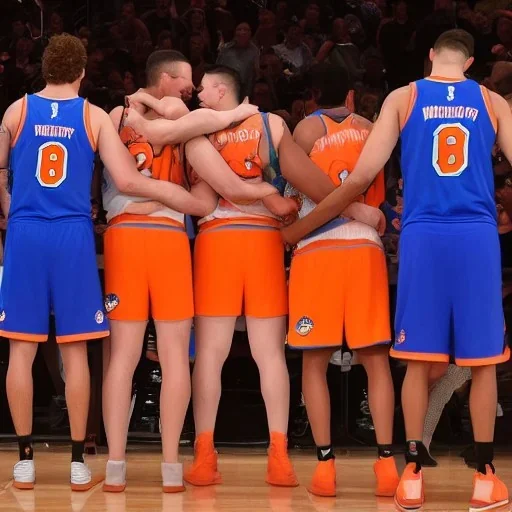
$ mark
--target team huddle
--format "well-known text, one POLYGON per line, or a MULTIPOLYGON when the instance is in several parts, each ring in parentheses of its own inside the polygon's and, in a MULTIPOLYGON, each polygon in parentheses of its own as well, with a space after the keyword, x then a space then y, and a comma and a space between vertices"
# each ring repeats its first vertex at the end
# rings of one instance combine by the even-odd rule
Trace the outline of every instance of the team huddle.
POLYGON ((500 258, 491 156, 495 140, 512 163, 512 115, 505 100, 464 76, 473 61, 474 42, 468 33, 456 29, 442 34, 431 51, 432 75, 390 94, 375 125, 347 109, 351 86, 346 71, 324 64, 316 65, 311 78, 315 110, 290 133, 283 120, 240 100, 240 76, 230 68, 217 65, 206 71, 197 94, 201 108, 190 113, 184 101, 193 91, 191 66, 180 52, 155 51, 146 62, 147 85, 108 115, 78 96, 87 58, 81 41, 67 34, 52 38, 42 58, 46 89, 15 102, 6 112, 0 130, 0 203, 8 224, 1 298, 0 334, 11 340, 7 392, 21 456, 13 471, 14 487, 33 490, 36 478, 32 444, 32 367, 38 344, 48 338, 49 318, 53 313, 66 376, 66 392, 72 440, 71 489, 86 491, 103 479, 92 475, 83 458, 90 390, 86 340, 104 338, 103 414, 109 453, 103 491, 122 492, 126 486, 126 449, 133 374, 138 363, 149 318, 155 322, 162 375, 160 402, 163 461, 161 465, 163 492, 184 492, 184 482, 201 487, 222 483, 214 443, 214 431, 221 391, 221 372, 230 350, 236 318, 245 315, 251 352, 258 367, 270 434, 266 483, 292 488, 299 485, 287 448, 290 383, 285 358, 285 338, 291 348, 303 351, 302 389, 319 460, 307 490, 318 496, 336 496, 336 469, 330 429, 330 401, 326 375, 330 357, 344 342, 356 352, 367 373, 369 402, 377 440, 376 496, 393 497, 401 510, 420 510, 424 501, 422 462, 428 453, 421 441, 428 402, 428 374, 433 364, 451 361, 472 368, 471 409, 477 465, 469 511, 493 510, 508 503, 508 488, 497 478, 493 464, 493 438, 497 398, 495 365, 509 359, 503 331, 500 258), (389 362, 391 338, 386 260, 380 236, 384 230, 384 166, 401 137, 404 198, 395 335, 391 356, 408 361, 402 394, 407 439, 405 471, 398 475, 393 446, 394 391, 389 362), (102 292, 96 263, 90 199, 91 184, 96 151, 104 164, 103 202, 109 224, 105 236, 105 288, 102 292), (181 431, 192 394, 196 437, 193 463, 184 471, 178 454, 181 431), (185 224, 185 215, 198 217, 198 233, 192 260, 185 224), (189 369, 189 339, 193 320, 196 334, 196 358, 191 379, 189 369), (288 284, 285 271, 284 248, 294 247, 288 284), (485 275, 471 269, 487 268, 485 275))

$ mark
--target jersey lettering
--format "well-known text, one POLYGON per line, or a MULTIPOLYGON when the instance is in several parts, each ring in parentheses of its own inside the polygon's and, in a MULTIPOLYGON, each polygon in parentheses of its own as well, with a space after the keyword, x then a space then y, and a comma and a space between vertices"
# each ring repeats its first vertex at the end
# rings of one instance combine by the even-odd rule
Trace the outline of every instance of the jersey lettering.
POLYGON ((433 135, 434 139, 432 159, 433 166, 439 176, 444 177, 455 177, 460 175, 468 167, 468 161, 469 131, 460 123, 442 124, 435 131, 433 135))
POLYGON ((45 187, 54 188, 60 186, 67 176, 67 167, 68 153, 65 146, 58 142, 47 142, 39 147, 38 154, 38 158, 36 170, 36 176, 41 186, 45 187))

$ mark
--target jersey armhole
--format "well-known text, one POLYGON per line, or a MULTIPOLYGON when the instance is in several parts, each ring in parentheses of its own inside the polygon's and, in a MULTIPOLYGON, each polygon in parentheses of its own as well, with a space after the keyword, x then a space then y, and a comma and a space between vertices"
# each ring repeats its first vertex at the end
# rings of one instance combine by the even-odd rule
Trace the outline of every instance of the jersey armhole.
POLYGON ((484 102, 492 125, 496 134, 498 127, 498 123, 497 118, 492 105, 492 102, 489 91, 486 87, 481 85, 480 87, 484 102))
POLYGON ((407 109, 406 114, 403 121, 400 126, 400 130, 402 131, 406 125, 411 115, 417 99, 417 86, 415 82, 412 82, 409 84, 410 90, 409 100, 407 109))
POLYGON ((13 139, 12 138, 11 144, 11 148, 14 148, 20 136, 22 131, 25 124, 27 113, 27 105, 28 101, 27 99, 27 95, 25 94, 22 100, 22 107, 19 124, 13 139))
POLYGON ((84 100, 84 122, 86 130, 87 135, 92 148, 95 153, 97 150, 97 146, 92 127, 90 119, 90 106, 88 100, 84 100))

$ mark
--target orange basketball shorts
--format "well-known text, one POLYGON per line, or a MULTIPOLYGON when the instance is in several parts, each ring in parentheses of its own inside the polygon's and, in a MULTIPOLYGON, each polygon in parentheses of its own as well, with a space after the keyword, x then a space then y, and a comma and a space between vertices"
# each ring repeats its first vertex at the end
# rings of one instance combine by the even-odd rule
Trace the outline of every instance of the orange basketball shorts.
POLYGON ((390 330, 389 294, 385 254, 379 246, 367 240, 315 241, 295 253, 291 266, 289 291, 290 319, 288 341, 291 348, 304 349, 336 348, 340 346, 345 338, 349 348, 354 350, 390 342, 391 335, 390 330))
POLYGON ((192 267, 189 240, 183 226, 175 222, 161 219, 141 222, 139 215, 137 221, 131 220, 134 216, 121 215, 121 221, 116 222, 116 218, 106 231, 104 245, 105 271, 105 306, 110 320, 135 321, 146 321, 150 316, 157 321, 174 321, 192 318, 194 314, 192 280, 192 267))
POLYGON ((203 225, 195 243, 194 254, 194 292, 196 316, 238 316, 243 315, 262 318, 282 316, 287 315, 287 292, 284 261, 284 248, 277 223, 271 225, 266 221, 259 224, 251 219, 246 225, 240 220, 235 221, 215 220, 203 225))

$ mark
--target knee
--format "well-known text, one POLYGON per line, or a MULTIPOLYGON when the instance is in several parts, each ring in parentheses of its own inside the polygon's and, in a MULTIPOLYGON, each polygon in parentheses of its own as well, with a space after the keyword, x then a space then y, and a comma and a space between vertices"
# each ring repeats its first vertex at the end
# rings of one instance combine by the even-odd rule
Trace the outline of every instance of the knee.
POLYGON ((407 366, 407 370, 406 375, 411 376, 420 377, 428 380, 431 369, 432 364, 427 362, 419 361, 408 361, 407 366))
POLYGON ((303 354, 303 376, 307 374, 319 374, 326 375, 328 367, 328 365, 332 355, 332 349, 326 350, 317 350, 305 351, 303 354))
POLYGON ((357 352, 357 355, 367 374, 368 378, 376 374, 382 375, 382 373, 390 373, 389 354, 389 350, 387 346, 385 347, 373 347, 368 349, 364 349, 357 352))

